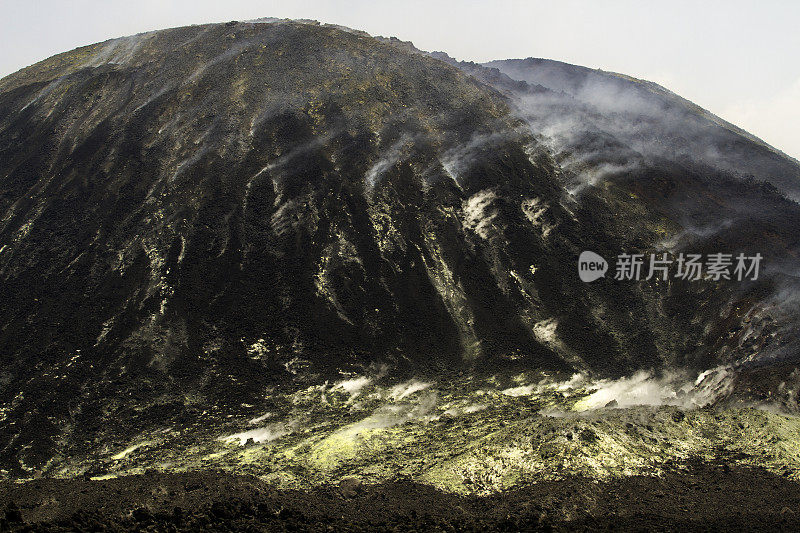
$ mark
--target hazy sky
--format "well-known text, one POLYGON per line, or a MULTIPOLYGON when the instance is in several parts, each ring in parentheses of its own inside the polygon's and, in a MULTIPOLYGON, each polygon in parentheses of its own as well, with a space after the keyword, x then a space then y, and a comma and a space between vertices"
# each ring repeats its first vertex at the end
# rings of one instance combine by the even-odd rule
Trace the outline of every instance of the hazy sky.
POLYGON ((454 57, 478 62, 504 58, 544 57, 627 74, 657 82, 751 132, 800 160, 800 0, 732 1, 565 0, 541 1, 357 1, 153 0, 117 1, 77 0, 0 0, 0 77, 64 50, 106 39, 149 30, 190 24, 267 17, 310 18, 413 41, 420 49, 445 51, 454 57))

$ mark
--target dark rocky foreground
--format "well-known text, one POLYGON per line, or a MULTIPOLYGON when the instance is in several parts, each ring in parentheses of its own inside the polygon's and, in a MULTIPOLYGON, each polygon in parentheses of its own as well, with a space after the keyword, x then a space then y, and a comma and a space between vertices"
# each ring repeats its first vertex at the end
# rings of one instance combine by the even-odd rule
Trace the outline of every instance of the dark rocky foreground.
POLYGON ((16 531, 197 531, 433 531, 610 530, 639 531, 736 530, 751 531, 776 530, 797 531, 800 526, 800 484, 759 469, 702 464, 672 469, 660 478, 637 476, 599 483, 579 478, 545 482, 490 497, 461 497, 402 479, 366 487, 347 479, 338 486, 323 487, 309 492, 275 490, 254 477, 229 475, 216 472, 176 474, 155 473, 100 481, 39 479, 22 484, 4 482, 0 487, 0 504, 6 513, 1 529, 16 531))

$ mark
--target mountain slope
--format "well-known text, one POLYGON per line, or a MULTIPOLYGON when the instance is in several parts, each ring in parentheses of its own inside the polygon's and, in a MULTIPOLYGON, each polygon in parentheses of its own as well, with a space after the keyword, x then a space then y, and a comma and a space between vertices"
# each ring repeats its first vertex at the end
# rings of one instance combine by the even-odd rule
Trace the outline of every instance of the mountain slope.
MULTIPOLYGON (((647 117, 631 139, 610 126, 619 122, 611 110, 526 79, 514 81, 481 66, 453 65, 403 45, 328 26, 282 21, 222 24, 172 29, 109 41, 56 56, 0 80, 0 354, 3 364, 0 421, 0 463, 15 476, 62 472, 73 458, 124 461, 131 441, 177 427, 209 435, 217 427, 270 410, 316 412, 292 394, 322 389, 332 382, 364 374, 388 389, 409 379, 452 380, 468 388, 495 378, 497 387, 520 372, 565 378, 577 371, 598 378, 615 378, 641 370, 680 369, 691 377, 719 366, 783 361, 777 380, 791 373, 796 356, 796 313, 774 302, 792 286, 797 263, 799 206, 760 182, 797 171, 797 164, 769 151, 752 171, 759 181, 732 175, 727 165, 647 148, 660 143, 662 130, 647 117), (715 230, 692 242, 698 251, 760 252, 780 267, 752 284, 701 282, 582 283, 574 272, 578 254, 588 248, 610 259, 621 252, 661 250, 673 240, 678 248, 711 223, 715 230), (564 111, 596 122, 554 146, 551 122, 564 111), (735 221, 716 231, 727 212, 735 221), (615 172, 595 175, 612 163, 615 172)), ((768 151, 750 138, 724 127, 733 142, 768 151)), ((396 401, 423 389, 411 382, 391 395, 396 401)), ((723 127, 701 115, 698 128, 723 127)))
POLYGON ((673 160, 697 162, 744 177, 753 176, 770 182, 791 198, 800 199, 800 171, 797 162, 759 139, 656 84, 623 75, 585 68, 556 61, 530 58, 525 60, 504 60, 487 63, 487 67, 494 68, 514 79, 551 90, 546 98, 525 98, 524 107, 553 133, 569 144, 590 132, 610 134, 645 158, 668 158, 673 160), (557 118, 550 114, 558 108, 550 97, 560 100, 571 111, 557 118))

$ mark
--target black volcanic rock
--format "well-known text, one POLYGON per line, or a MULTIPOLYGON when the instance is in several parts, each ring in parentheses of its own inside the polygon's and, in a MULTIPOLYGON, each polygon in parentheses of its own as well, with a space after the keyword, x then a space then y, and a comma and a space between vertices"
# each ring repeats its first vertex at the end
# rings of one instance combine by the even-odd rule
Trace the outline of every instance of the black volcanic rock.
MULTIPOLYGON (((592 129, 560 152, 543 142, 539 123, 520 111, 519 94, 552 94, 551 89, 502 76, 466 72, 405 45, 331 27, 289 22, 206 25, 153 32, 80 48, 49 59, 0 80, 0 355, 3 364, 0 421, 0 464, 14 472, 44 466, 56 453, 79 453, 106 435, 120 435, 166 423, 194 424, 207 412, 261 401, 269 389, 290 389, 370 366, 387 365, 394 377, 534 368, 559 372, 587 371, 606 376, 675 364, 698 370, 747 360, 773 340, 762 312, 787 284, 773 275, 756 284, 580 282, 574 270, 578 253, 589 248, 609 258, 623 251, 646 251, 735 207, 736 224, 701 243, 702 251, 758 251, 796 267, 798 206, 761 182, 731 175, 727 169, 643 151, 613 133, 592 129), (583 152, 591 165, 648 161, 572 195, 576 171, 563 162, 583 152), (730 335, 733 326, 761 327, 755 335, 730 335)), ((787 330, 796 318, 789 312, 772 328, 787 330)), ((732 131, 731 146, 752 141, 732 131)))

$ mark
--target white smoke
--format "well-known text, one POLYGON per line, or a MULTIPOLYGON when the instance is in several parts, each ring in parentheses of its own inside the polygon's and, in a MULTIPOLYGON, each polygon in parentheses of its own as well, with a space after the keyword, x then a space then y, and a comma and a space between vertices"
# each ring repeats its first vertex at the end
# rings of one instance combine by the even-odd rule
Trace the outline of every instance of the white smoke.
POLYGON ((448 150, 441 156, 440 160, 443 167, 447 173, 453 180, 457 186, 461 186, 461 176, 474 162, 480 150, 485 148, 490 147, 507 140, 507 135, 496 133, 487 134, 479 133, 472 136, 468 142, 458 145, 448 150))
POLYGON ((782 155, 755 137, 656 84, 613 74, 555 62, 511 60, 487 64, 514 79, 524 81, 539 89, 511 94, 519 115, 527 121, 533 133, 560 158, 578 152, 587 156, 592 165, 609 164, 607 168, 598 168, 593 175, 576 177, 586 185, 599 182, 614 165, 626 170, 634 170, 650 159, 663 158, 673 161, 692 161, 740 176, 755 175, 763 177, 794 199, 800 197, 797 174, 787 175, 785 163, 776 164, 782 155), (746 159, 732 140, 743 136, 762 149, 748 151, 746 159))
POLYGON ((605 407, 610 405, 622 408, 643 405, 653 406, 672 405, 687 408, 695 408, 707 405, 730 392, 732 384, 732 375, 728 367, 718 367, 701 373, 693 380, 682 371, 667 372, 657 375, 647 371, 639 371, 632 375, 614 380, 602 380, 587 384, 586 388, 593 391, 586 397, 580 400, 575 407, 578 411, 605 407))
POLYGON ((382 157, 372 165, 365 175, 366 182, 369 187, 373 187, 379 183, 383 175, 401 161, 404 153, 406 153, 413 141, 412 136, 404 135, 390 147, 382 157))
POLYGON ((466 227, 472 230, 482 238, 487 239, 490 234, 490 230, 497 215, 492 208, 492 204, 497 198, 496 193, 488 188, 473 195, 463 202, 464 223, 466 227))
POLYGON ((410 421, 423 421, 427 419, 433 419, 430 415, 436 407, 437 401, 437 395, 436 391, 427 391, 419 396, 416 402, 412 402, 386 405, 379 408, 368 417, 350 427, 357 430, 391 427, 400 425, 410 421))
POLYGON ((248 421, 249 426, 250 425, 254 425, 258 424, 271 417, 274 416, 273 413, 268 412, 263 415, 254 418, 248 421))
POLYGON ((418 392, 426 389, 430 387, 433 383, 424 382, 414 379, 412 379, 406 382, 396 385, 391 389, 390 396, 395 400, 401 400, 418 392))
POLYGON ((244 445, 251 440, 256 443, 271 442, 289 434, 291 431, 287 424, 279 423, 275 423, 266 426, 257 428, 250 430, 221 437, 217 440, 227 443, 232 443, 238 440, 240 445, 244 445))
POLYGON ((333 389, 341 389, 348 393, 353 398, 359 395, 363 388, 371 384, 372 380, 370 378, 363 376, 341 381, 334 384, 333 389))
POLYGON ((588 375, 580 373, 575 374, 565 381, 556 381, 545 379, 535 384, 520 385, 502 390, 501 394, 512 397, 531 396, 544 396, 556 392, 564 398, 578 398, 572 409, 579 411, 593 410, 608 407, 624 408, 638 406, 654 406, 671 405, 686 408, 698 408, 709 404, 728 395, 733 385, 733 373, 730 367, 722 366, 694 375, 680 370, 664 371, 657 374, 651 371, 638 371, 631 375, 615 379, 593 379, 588 375))

